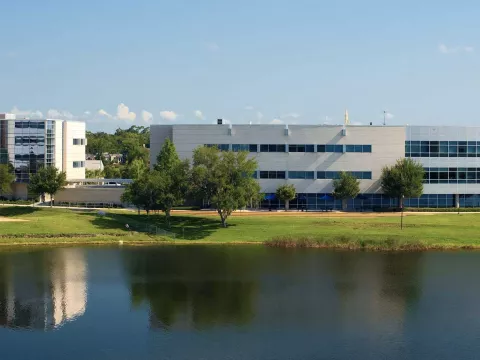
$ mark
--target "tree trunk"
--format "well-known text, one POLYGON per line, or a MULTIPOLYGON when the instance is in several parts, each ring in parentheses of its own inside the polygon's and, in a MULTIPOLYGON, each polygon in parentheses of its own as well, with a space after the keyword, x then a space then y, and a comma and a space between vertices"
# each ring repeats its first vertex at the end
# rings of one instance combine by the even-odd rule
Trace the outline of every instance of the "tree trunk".
POLYGON ((170 211, 172 210, 168 209, 166 210, 165 211, 165 222, 168 228, 170 228, 170 211))
POLYGON ((222 227, 226 228, 227 226, 227 215, 225 215, 219 210, 218 212, 221 218, 222 226, 222 227))
POLYGON ((140 214, 140 208, 137 208, 138 214, 139 216, 140 214))
POLYGON ((285 200, 285 211, 288 211, 289 209, 289 200, 285 200))
POLYGON ((399 208, 402 209, 403 207, 403 199, 404 198, 400 197, 398 199, 399 208))
POLYGON ((53 207, 53 204, 54 198, 52 194, 50 194, 50 199, 51 197, 50 202, 50 207, 53 207))
POLYGON ((347 199, 342 199, 342 210, 345 211, 347 210, 347 199))

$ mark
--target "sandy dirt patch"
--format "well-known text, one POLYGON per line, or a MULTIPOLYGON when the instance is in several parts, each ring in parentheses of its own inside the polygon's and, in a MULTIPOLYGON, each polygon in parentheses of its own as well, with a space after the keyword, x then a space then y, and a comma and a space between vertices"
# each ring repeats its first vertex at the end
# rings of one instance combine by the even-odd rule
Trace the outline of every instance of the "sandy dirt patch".
POLYGON ((19 219, 5 217, 1 217, 0 215, 0 222, 24 222, 29 220, 19 219))
MULTIPOLYGON (((372 218, 385 217, 400 216, 400 212, 394 213, 377 213, 367 212, 363 213, 359 212, 358 213, 352 212, 353 213, 343 212, 305 212, 291 211, 287 212, 283 211, 237 211, 231 215, 235 217, 251 217, 255 216, 272 217, 278 216, 297 217, 311 217, 334 218, 372 218)), ((186 211, 181 210, 172 212, 179 214, 205 216, 219 216, 217 212, 213 211, 186 211)), ((427 215, 433 215, 436 213, 429 213, 411 212, 413 213, 404 212, 404 216, 427 215)))

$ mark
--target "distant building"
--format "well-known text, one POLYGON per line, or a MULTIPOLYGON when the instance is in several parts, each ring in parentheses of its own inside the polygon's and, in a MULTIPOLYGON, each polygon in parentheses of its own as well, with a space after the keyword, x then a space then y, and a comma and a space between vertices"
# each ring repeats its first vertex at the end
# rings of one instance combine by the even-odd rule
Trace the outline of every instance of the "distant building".
POLYGON ((41 166, 54 166, 60 170, 66 172, 67 179, 85 179, 85 153, 86 139, 84 122, 58 120, 52 119, 34 119, 20 118, 13 114, 0 114, 0 164, 11 164, 14 168, 16 180, 12 188, 14 197, 21 198, 27 198, 27 186, 30 175, 36 173, 41 166))
POLYGON ((103 160, 90 160, 88 158, 85 162, 85 166, 86 170, 87 170, 96 171, 94 170, 103 171, 104 169, 104 165, 102 161, 103 160))
POLYGON ((341 209, 341 201, 333 198, 333 180, 339 177, 341 171, 350 172, 360 180, 360 195, 348 202, 348 209, 367 209, 398 206, 398 199, 392 199, 382 193, 380 181, 383 166, 391 166, 400 158, 412 158, 422 164, 425 170, 424 193, 420 198, 405 199, 405 206, 416 207, 480 207, 480 127, 432 126, 362 126, 350 125, 347 113, 343 125, 223 125, 220 119, 218 125, 152 125, 150 163, 153 168, 160 150, 166 138, 172 140, 180 157, 184 159, 191 158, 194 149, 199 146, 217 146, 220 150, 245 151, 258 162, 258 168, 254 175, 258 180, 262 192, 266 194, 262 207, 280 208, 284 205, 275 197, 275 191, 281 184, 293 184, 297 192, 297 198, 289 203, 291 208, 305 208, 313 210, 341 209))

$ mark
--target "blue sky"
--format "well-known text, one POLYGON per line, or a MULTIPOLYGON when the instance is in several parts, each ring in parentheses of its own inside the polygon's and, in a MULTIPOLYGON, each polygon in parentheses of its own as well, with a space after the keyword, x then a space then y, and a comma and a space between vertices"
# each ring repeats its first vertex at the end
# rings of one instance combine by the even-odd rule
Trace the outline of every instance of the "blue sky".
POLYGON ((476 1, 406 0, 399 2, 368 0, 295 0, 202 0, 136 0, 65 1, 61 0, 25 0, 1 2, 2 30, 0 34, 0 112, 15 112, 33 117, 39 115, 87 120, 89 129, 110 131, 118 127, 156 123, 212 123, 219 116, 234 123, 340 123, 346 107, 353 123, 381 123, 383 110, 389 111, 389 124, 409 124, 476 125, 477 112, 476 101, 480 94, 480 25, 480 3, 476 1))

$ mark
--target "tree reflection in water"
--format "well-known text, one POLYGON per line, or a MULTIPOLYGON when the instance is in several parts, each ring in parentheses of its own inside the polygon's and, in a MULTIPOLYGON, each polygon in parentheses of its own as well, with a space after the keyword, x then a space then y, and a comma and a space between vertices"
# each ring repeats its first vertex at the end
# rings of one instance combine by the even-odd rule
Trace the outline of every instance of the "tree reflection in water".
POLYGON ((150 324, 152 328, 197 328, 212 327, 216 325, 246 325, 254 318, 254 304, 257 291, 257 285, 251 273, 255 266, 249 255, 252 249, 236 249, 211 247, 184 247, 153 249, 141 249, 125 252, 125 259, 129 273, 131 297, 134 307, 147 302, 150 308, 150 324))

